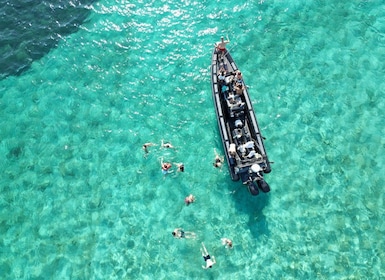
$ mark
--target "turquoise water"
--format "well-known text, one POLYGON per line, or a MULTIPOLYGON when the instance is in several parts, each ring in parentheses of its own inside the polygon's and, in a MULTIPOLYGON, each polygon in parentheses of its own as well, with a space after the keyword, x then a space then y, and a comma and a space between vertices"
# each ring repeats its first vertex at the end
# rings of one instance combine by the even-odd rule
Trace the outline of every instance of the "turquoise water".
POLYGON ((383 190, 385 169, 383 113, 385 109, 385 5, 380 1, 244 1, 118 1, 102 0, 89 5, 89 16, 75 32, 65 36, 45 55, 33 61, 20 76, 8 75, 0 81, 0 171, 0 274, 3 279, 341 279, 379 279, 385 277, 384 262, 385 207, 383 190), (221 35, 229 36, 231 53, 242 71, 256 110, 273 170, 266 178, 273 190, 253 198, 239 182, 231 182, 226 166, 216 170, 212 165, 216 150, 223 154, 212 101, 209 71, 212 47, 221 35), (176 172, 163 176, 160 169, 160 158, 173 163, 185 163, 185 173, 176 172), (210 271, 201 269, 204 263, 199 250, 202 241, 218 262, 210 271), (178 227, 197 233, 197 239, 174 239, 170 233, 178 227), (234 249, 227 249, 220 243, 223 236, 233 240, 234 249), (185 207, 184 198, 191 193, 195 195, 196 202, 185 207), (145 157, 142 145, 147 142, 156 143, 145 157), (161 149, 161 140, 171 142, 176 149, 161 149))

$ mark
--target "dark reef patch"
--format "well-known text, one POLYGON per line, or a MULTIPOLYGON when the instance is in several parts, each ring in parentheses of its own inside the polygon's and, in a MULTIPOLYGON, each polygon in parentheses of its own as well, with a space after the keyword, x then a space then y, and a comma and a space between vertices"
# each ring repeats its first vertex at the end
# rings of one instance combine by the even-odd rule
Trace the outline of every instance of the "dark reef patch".
POLYGON ((97 0, 74 0, 70 1, 64 0, 37 1, 33 0, 0 0, 0 80, 11 75, 19 75, 29 68, 32 62, 41 58, 53 48, 57 46, 62 37, 77 31, 79 27, 87 18, 91 10, 89 6, 97 0))

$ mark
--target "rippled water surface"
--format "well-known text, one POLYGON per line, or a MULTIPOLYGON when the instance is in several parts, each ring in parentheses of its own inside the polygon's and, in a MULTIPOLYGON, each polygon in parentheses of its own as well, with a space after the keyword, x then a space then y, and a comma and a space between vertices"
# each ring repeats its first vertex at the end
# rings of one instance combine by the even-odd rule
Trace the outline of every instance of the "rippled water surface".
POLYGON ((0 155, 0 272, 4 279, 281 279, 384 279, 384 202, 385 146, 383 121, 385 84, 385 5, 380 1, 260 1, 118 1, 61 2, 2 1, 0 28, 0 155), (228 46, 248 85, 273 169, 266 177, 272 189, 270 193, 252 197, 241 183, 231 181, 226 166, 216 170, 212 164, 216 151, 223 153, 211 95, 210 70, 212 47, 221 36, 228 36, 231 42, 228 46), (202 241, 218 263, 210 270, 200 268, 204 263, 199 250, 202 241), (171 233, 177 226, 196 233, 197 239, 174 239, 171 233), (161 158, 174 164, 173 173, 163 176, 160 167, 161 158), (220 243, 223 237, 233 239, 234 249, 227 249, 220 243), (192 193, 197 200, 187 207, 184 203, 184 197, 192 193), (146 155, 141 146, 147 142, 155 143, 146 155), (176 162, 185 164, 185 173, 176 172, 176 162), (173 149, 160 148, 161 140, 172 143, 173 149))

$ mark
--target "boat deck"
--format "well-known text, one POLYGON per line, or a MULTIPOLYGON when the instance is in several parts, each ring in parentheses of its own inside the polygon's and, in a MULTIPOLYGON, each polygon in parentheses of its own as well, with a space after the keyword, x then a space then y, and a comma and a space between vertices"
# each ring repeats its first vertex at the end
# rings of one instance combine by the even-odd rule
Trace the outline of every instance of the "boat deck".
POLYGON ((212 55, 212 61, 211 74, 213 97, 217 115, 218 123, 229 169, 231 176, 234 181, 241 179, 245 183, 251 175, 251 166, 255 170, 261 170, 265 173, 269 173, 271 170, 265 149, 263 141, 251 101, 249 96, 248 89, 236 64, 228 51, 220 51, 215 49, 212 55))

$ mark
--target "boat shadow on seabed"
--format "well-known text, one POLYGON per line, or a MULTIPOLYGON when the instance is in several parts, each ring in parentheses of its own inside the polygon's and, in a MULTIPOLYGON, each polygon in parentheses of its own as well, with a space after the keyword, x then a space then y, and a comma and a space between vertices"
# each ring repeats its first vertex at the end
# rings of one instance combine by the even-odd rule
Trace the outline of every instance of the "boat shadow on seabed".
POLYGON ((265 194, 257 196, 250 196, 249 192, 244 190, 244 187, 240 186, 235 182, 230 184, 229 188, 237 188, 233 191, 234 203, 237 210, 249 214, 249 219, 247 223, 249 227, 250 231, 255 238, 261 238, 261 236, 269 236, 270 232, 268 228, 268 224, 266 220, 266 217, 263 213, 264 208, 269 204, 270 198, 270 194, 265 194))

